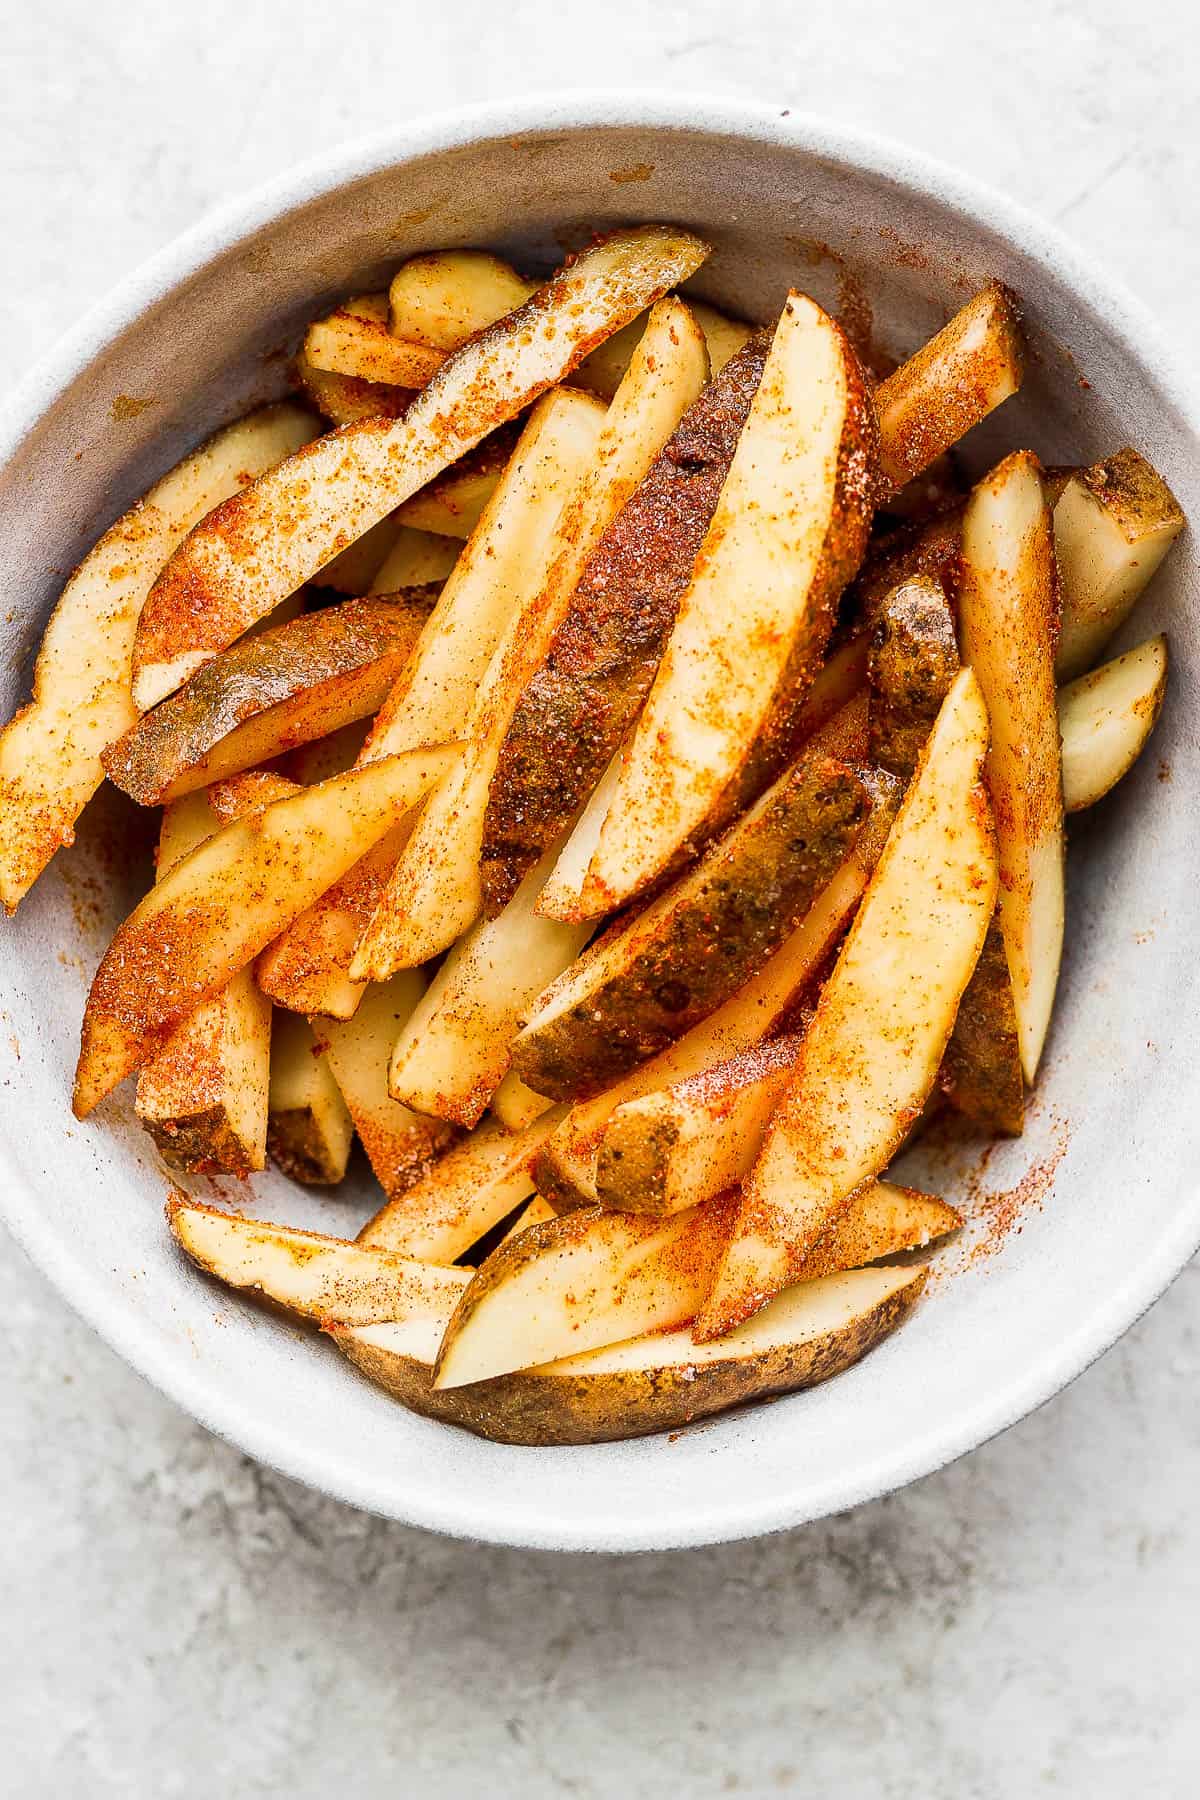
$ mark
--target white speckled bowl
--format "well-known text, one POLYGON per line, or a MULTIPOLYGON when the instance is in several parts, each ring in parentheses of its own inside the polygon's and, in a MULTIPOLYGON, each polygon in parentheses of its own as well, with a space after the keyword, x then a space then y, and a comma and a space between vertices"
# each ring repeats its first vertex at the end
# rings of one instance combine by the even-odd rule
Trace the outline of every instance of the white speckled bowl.
MULTIPOLYGON (((1038 1190, 1001 1242, 977 1197, 974 1234, 993 1254, 947 1253, 932 1295, 906 1329, 854 1370, 820 1389, 683 1434, 580 1450, 503 1449, 408 1415, 358 1378, 327 1345, 206 1284, 176 1256, 161 1218, 166 1175, 120 1101, 84 1126, 72 1124, 67 1103, 86 983, 107 935, 147 876, 134 855, 110 853, 116 808, 102 803, 0 936, 0 1205, 13 1231, 67 1298, 131 1363, 205 1424, 286 1473, 369 1509, 450 1533, 519 1545, 600 1550, 695 1545, 796 1525, 910 1482, 1004 1428, 1068 1383, 1156 1298, 1200 1243, 1195 857, 1200 765, 1196 557, 1186 539, 1154 586, 1127 639, 1167 627, 1174 651, 1171 696, 1151 752, 1115 796, 1072 829, 1069 952, 1047 1061, 1027 1139, 993 1155, 987 1187, 1038 1190)), ((1193 517, 1200 512, 1196 399, 1144 315, 1050 231, 991 193, 899 148, 767 108, 653 97, 601 96, 494 106, 407 126, 281 179, 181 239, 106 300, 27 381, 0 428, 0 547, 9 651, 0 681, 3 716, 26 695, 32 648, 66 571, 106 525, 189 446, 283 384, 285 352, 314 308, 348 290, 378 285, 403 255, 447 243, 486 244, 546 263, 592 224, 664 218, 696 226, 716 244, 697 291, 767 318, 792 282, 836 304, 840 279, 866 292, 883 346, 907 351, 985 276, 1000 275, 1023 295, 1035 354, 1032 380, 986 432, 990 444, 1030 443, 1051 460, 1086 459, 1131 440, 1153 458, 1193 517)), ((270 1175, 258 1182, 258 1212, 353 1230, 363 1211, 347 1199, 317 1199, 270 1175)), ((937 1170, 948 1194, 969 1164, 937 1170)))

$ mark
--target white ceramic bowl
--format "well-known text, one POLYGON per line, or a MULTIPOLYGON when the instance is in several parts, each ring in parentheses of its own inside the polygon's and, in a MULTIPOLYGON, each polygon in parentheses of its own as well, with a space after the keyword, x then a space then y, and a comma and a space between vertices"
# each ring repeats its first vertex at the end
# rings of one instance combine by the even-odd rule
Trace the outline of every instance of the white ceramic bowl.
MULTIPOLYGON (((1110 801, 1072 828, 1068 954, 1049 1054, 1026 1140, 995 1153, 983 1178, 990 1190, 1011 1188, 1032 1168, 1019 1232, 977 1227, 993 1254, 949 1253, 947 1273, 910 1325, 857 1368, 820 1389, 667 1439, 558 1451, 496 1447, 405 1413, 344 1366, 330 1346, 206 1285, 174 1252, 161 1215, 167 1181, 124 1101, 82 1127, 70 1121, 68 1097, 86 983, 108 933, 147 876, 123 846, 127 815, 103 803, 0 936, 0 1203, 13 1231, 66 1297, 137 1369, 212 1429, 291 1476, 382 1514, 472 1538, 540 1547, 610 1549, 695 1545, 794 1525, 888 1491, 930 1471, 1018 1419, 1072 1379, 1156 1298, 1200 1242, 1195 845, 1200 776, 1196 558, 1185 539, 1136 618, 1134 637, 1168 627, 1173 651, 1172 693, 1151 752, 1110 801)), ((66 571, 106 525, 191 444, 283 384, 284 358, 304 320, 333 296, 379 284, 402 255, 445 244, 485 244, 547 264, 595 223, 667 218, 697 227, 716 244, 697 291, 767 318, 792 282, 835 305, 848 280, 867 296, 883 346, 909 350, 983 277, 1000 275, 1023 296, 1035 353, 1031 380, 975 449, 1029 442, 1051 461, 1087 459, 1131 440, 1153 458, 1192 515, 1200 514, 1196 401, 1145 317, 1054 234, 993 194, 901 149, 777 111, 719 102, 628 96, 526 101, 418 123, 331 156, 273 184, 186 236, 128 281, 53 353, 17 398, 0 433, 0 547, 9 651, 0 679, 0 714, 26 695, 31 650, 66 571)), ((353 1229, 362 1210, 262 1177, 257 1212, 353 1229)), ((948 1194, 969 1167, 936 1171, 948 1194)))

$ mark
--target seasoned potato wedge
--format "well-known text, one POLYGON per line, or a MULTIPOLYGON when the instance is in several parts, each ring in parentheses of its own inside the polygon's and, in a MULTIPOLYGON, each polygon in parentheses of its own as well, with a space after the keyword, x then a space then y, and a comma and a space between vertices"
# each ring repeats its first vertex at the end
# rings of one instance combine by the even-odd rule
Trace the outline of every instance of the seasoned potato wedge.
POLYGON ((530 1086, 557 1099, 573 1099, 605 1087, 691 1029, 753 976, 799 923, 845 859, 871 806, 867 790, 852 770, 826 756, 802 757, 674 884, 624 926, 611 932, 542 995, 513 1046, 513 1067, 530 1086))
POLYGON ((0 732, 0 901, 11 913, 58 848, 72 841, 76 819, 103 779, 101 755, 138 717, 129 693, 129 659, 139 611, 161 566, 194 525, 219 503, 308 441, 319 428, 311 413, 293 405, 263 408, 217 434, 160 480, 141 501, 109 529, 70 577, 48 624, 34 669, 32 698, 0 732))
POLYGON ((167 1218, 180 1247, 200 1269, 233 1288, 252 1289, 303 1318, 333 1325, 361 1325, 376 1322, 444 1317, 446 1308, 467 1286, 471 1271, 435 1266, 333 1237, 242 1217, 195 1201, 176 1198, 167 1204, 167 1218))
POLYGON ((942 330, 877 388, 876 400, 880 428, 882 473, 890 491, 898 490, 927 467, 1020 387, 1023 371, 1023 342, 1015 299, 1001 284, 992 282, 960 309, 942 330))
POLYGON ((1054 650, 1058 616, 1053 536, 1037 459, 1018 452, 1004 460, 972 493, 963 521, 963 565, 959 591, 959 636, 963 661, 976 671, 990 717, 992 738, 985 775, 995 810, 1001 877, 999 915, 1012 978, 1023 1069, 1028 1082, 1034 1079, 1049 1025, 1060 964, 1064 924, 1064 847, 1061 760, 1054 681, 1054 650))
MULTIPOLYGON (((606 400, 612 398, 625 374, 644 329, 644 321, 638 319, 610 338, 588 357, 575 372, 573 380, 606 400)), ((715 377, 755 333, 755 328, 726 315, 688 294, 683 297, 705 337, 712 373, 715 377)))
POLYGON ((646 887, 690 842, 707 835, 778 773, 790 744, 796 710, 826 646, 839 594, 862 560, 870 518, 875 446, 874 416, 861 369, 841 329, 811 301, 794 292, 788 299, 692 578, 684 594, 658 673, 623 761, 622 775, 584 886, 582 903, 593 916, 612 910, 646 887))
POLYGON ((533 870, 504 911, 492 920, 481 920, 452 948, 396 1041, 390 1064, 389 1087, 394 1096, 418 1110, 471 1127, 477 1123, 510 1066, 513 1042, 523 1014, 545 987, 570 966, 588 938, 592 927, 568 925, 540 917, 534 907, 551 858, 533 870))
POLYGON ((482 1383, 445 1389, 433 1386, 429 1356, 434 1331, 388 1324, 336 1330, 334 1339, 359 1370, 413 1410, 499 1442, 547 1446, 596 1443, 674 1430, 742 1404, 816 1385, 852 1366, 900 1325, 916 1305, 926 1279, 925 1270, 882 1268, 859 1270, 803 1284, 780 1296, 762 1313, 716 1344, 697 1344, 687 1329, 659 1332, 482 1383))
POLYGON ((883 602, 871 641, 870 660, 869 756, 878 765, 907 779, 912 773, 941 705, 960 666, 953 618, 942 585, 931 577, 917 575, 899 585, 883 602))
POLYGON ((707 377, 707 356, 702 337, 681 302, 668 298, 656 304, 629 370, 606 415, 590 467, 565 512, 539 577, 528 589, 478 687, 464 731, 472 750, 424 809, 382 903, 358 947, 350 971, 353 978, 380 977, 394 969, 423 961, 443 950, 478 918, 483 902, 479 864, 488 794, 501 744, 524 688, 543 658, 589 556, 610 522, 631 495, 707 377))
POLYGON ((972 669, 963 669, 951 687, 832 974, 823 989, 793 1080, 768 1130, 763 1150, 743 1194, 736 1232, 696 1327, 703 1341, 732 1329, 795 1279, 817 1240, 857 1187, 885 1169, 927 1100, 953 1028, 958 1005, 981 951, 998 890, 997 850, 986 799, 979 784, 988 742, 988 717, 979 683, 972 669))
POLYGON ((512 428, 504 428, 494 434, 445 473, 416 494, 399 509, 396 517, 403 525, 464 540, 471 536, 511 457, 516 443, 512 428))
POLYGON ((444 353, 393 335, 388 325, 386 295, 362 296, 308 327, 302 353, 308 366, 355 379, 413 389, 424 388, 447 360, 444 353))
POLYGON ((454 352, 400 421, 366 420, 329 436, 256 483, 237 504, 227 503, 185 540, 156 581, 138 622, 132 660, 135 701, 144 710, 162 698, 363 533, 572 370, 588 351, 696 269, 708 251, 693 235, 661 226, 617 233, 564 267, 522 307, 454 352))
POLYGON ((401 525, 389 552, 372 577, 369 591, 373 594, 384 595, 447 581, 454 572, 463 547, 457 538, 417 530, 411 526, 401 525))
POLYGON ((1003 933, 994 918, 976 966, 962 998, 940 1073, 941 1089, 957 1110, 985 1129, 1017 1137, 1024 1129, 1025 1091, 1013 990, 1003 933))
POLYGON ((793 1035, 753 1047, 703 1073, 618 1106, 603 1131, 596 1160, 596 1191, 602 1206, 617 1210, 663 1217, 718 1195, 750 1174, 768 1122, 799 1055, 802 1037, 793 1035))
POLYGON ((305 1019, 277 1010, 272 1020, 267 1147, 272 1160, 289 1177, 306 1185, 337 1185, 346 1173, 354 1132, 351 1116, 325 1056, 305 1019))
POLYGON ((1104 461, 1071 473, 1054 505, 1054 537, 1062 588, 1062 627, 1056 654, 1056 679, 1065 681, 1087 670, 1128 615, 1186 522, 1174 495, 1150 464, 1135 451, 1127 447, 1104 461))
MULTIPOLYGON (((265 1168, 271 1028, 271 1005, 257 988, 249 967, 236 973, 226 986, 184 1020, 157 1054, 141 1068, 134 1107, 168 1165, 185 1170, 245 1175, 265 1168)), ((166 807, 161 826, 157 862, 158 878, 218 829, 220 823, 203 793, 195 793, 166 807)))
POLYGON ((490 1113, 510 1131, 523 1130, 553 1108, 555 1103, 529 1089, 511 1069, 499 1086, 490 1104, 490 1113))
POLYGON ((358 1242, 437 1263, 453 1263, 535 1190, 530 1167, 534 1157, 559 1116, 551 1112, 522 1132, 509 1132, 497 1121, 488 1122, 449 1151, 421 1179, 398 1198, 389 1201, 359 1234, 358 1242))
POLYGON ((386 1071, 392 1046, 424 992, 424 976, 412 969, 368 988, 352 1018, 342 1021, 325 1018, 312 1021, 315 1040, 324 1051, 376 1177, 389 1199, 403 1194, 426 1174, 437 1156, 453 1141, 454 1129, 439 1120, 419 1115, 389 1096, 386 1071))
POLYGON ((215 994, 399 817, 416 804, 462 751, 440 748, 376 763, 274 803, 228 825, 171 868, 120 927, 93 980, 85 1013, 73 1101, 80 1118, 161 1047, 183 1019, 215 994))
POLYGON ((106 751, 102 760, 110 779, 142 805, 159 805, 277 756, 288 749, 375 713, 407 662, 430 612, 427 606, 396 598, 348 600, 239 642, 206 665, 106 751))
POLYGON ((501 258, 479 250, 448 250, 418 255, 407 260, 394 275, 389 292, 389 319, 392 332, 399 337, 447 354, 527 301, 537 290, 537 283, 526 280, 501 258))
POLYGON ((295 359, 294 372, 296 383, 306 399, 336 428, 369 418, 400 418, 406 412, 414 396, 414 390, 376 382, 366 381, 315 368, 302 354, 295 359))
POLYGON ((1068 814, 1090 806, 1107 794, 1134 765, 1158 721, 1166 689, 1168 669, 1167 637, 1158 635, 1059 690, 1057 704, 1062 750, 1064 806, 1068 814))

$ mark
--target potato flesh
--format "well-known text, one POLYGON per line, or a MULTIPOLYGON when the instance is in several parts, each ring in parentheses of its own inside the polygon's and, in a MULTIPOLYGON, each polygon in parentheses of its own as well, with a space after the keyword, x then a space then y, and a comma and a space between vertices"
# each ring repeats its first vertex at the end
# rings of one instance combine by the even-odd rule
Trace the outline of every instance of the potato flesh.
POLYGON ((343 308, 309 326, 304 340, 303 355, 314 368, 356 379, 412 389, 423 389, 445 363, 445 353, 414 343, 406 342, 391 333, 385 319, 365 317, 343 308))
POLYGON ((1157 722, 1165 694, 1168 670, 1167 638, 1161 634, 1060 689, 1056 700, 1061 739, 1064 808, 1069 814, 1095 804, 1119 782, 1137 760, 1157 722))
MULTIPOLYGON (((329 562, 318 573, 315 584, 354 597, 366 596, 371 590, 375 576, 390 556, 403 534, 403 528, 395 514, 390 514, 329 562)), ((407 584, 397 581, 396 588, 407 584)))
MULTIPOLYGON (((185 1020, 140 1072, 134 1107, 170 1166, 243 1176, 266 1167, 271 1009, 247 967, 185 1020)), ((218 829, 220 824, 204 793, 195 793, 170 805, 163 814, 158 851, 158 877, 218 829)))
POLYGON ((397 516, 404 525, 465 540, 469 538, 501 478, 502 467, 493 465, 454 471, 408 501, 399 510, 397 516))
POLYGON ((271 1032, 268 1131, 267 1146, 272 1160, 287 1176, 306 1185, 333 1185, 341 1182, 346 1172, 354 1134, 353 1121, 326 1057, 317 1044, 307 1020, 277 1009, 273 1016, 271 1032))
POLYGON ((1001 876, 999 920, 1008 954, 1024 1075, 1032 1085, 1048 1029, 1060 965, 1064 923, 1064 847, 1061 760, 1054 680, 1054 648, 1058 617, 1053 538, 1037 460, 1026 452, 1007 457, 972 493, 963 521, 963 564, 959 592, 959 631, 962 660, 976 671, 990 717, 992 737, 985 774, 995 813, 1001 876))
POLYGON ((490 1111, 510 1132, 523 1129, 552 1109, 554 1103, 546 1097, 536 1094, 511 1069, 499 1086, 491 1102, 490 1111))
POLYGON ((534 1225, 548 1221, 556 1216, 553 1207, 541 1196, 535 1193, 524 1208, 520 1212, 502 1241, 506 1243, 534 1225))
POLYGON ((397 337, 447 353, 522 304, 537 291, 537 284, 526 280, 497 256, 475 250, 450 250, 416 256, 405 262, 393 277, 389 292, 390 329, 397 337))
POLYGON ((333 427, 340 427, 369 418, 384 417, 395 418, 403 416, 413 397, 413 390, 377 383, 367 382, 317 369, 300 353, 293 366, 297 385, 305 397, 333 427))
POLYGON ((511 1064, 513 1042, 523 1014, 544 988, 572 964, 591 932, 591 926, 566 925, 538 916, 535 903, 554 859, 552 854, 531 872, 508 905, 495 919, 481 919, 450 951, 395 1044, 388 1073, 391 1093, 416 1109, 470 1127, 477 1123, 511 1064))
POLYGON ((542 566, 536 570, 478 686, 463 733, 471 740, 471 753, 425 808, 380 907, 358 947, 349 972, 354 979, 381 978, 398 967, 411 966, 443 951, 477 919, 483 905, 480 863, 488 791, 510 720, 527 683, 540 664, 589 556, 607 526, 637 486, 707 377, 707 355, 701 335, 680 302, 669 299, 656 303, 639 347, 595 442, 591 462, 565 512, 542 566))
POLYGON ((174 866, 120 927, 93 980, 84 1019, 73 1103, 80 1118, 160 1047, 183 1019, 217 992, 394 822, 422 798, 460 752, 436 750, 374 764, 274 803, 251 817, 232 822, 174 866))
POLYGON ((462 547, 458 539, 416 529, 402 524, 389 552, 372 576, 368 592, 372 594, 387 594, 432 582, 449 581, 457 566, 462 547))
MULTIPOLYGON (((621 332, 610 338, 579 366, 574 377, 575 382, 607 400, 614 395, 624 376, 644 330, 644 320, 635 320, 621 332)), ((754 335, 754 327, 732 318, 689 294, 683 297, 696 322, 704 334, 709 357, 711 375, 715 377, 725 365, 754 335)))
POLYGON ((1069 680, 1087 670, 1128 615, 1186 522, 1174 496, 1149 463, 1130 448, 1075 474, 1067 482, 1054 507, 1054 538, 1062 585, 1063 615, 1055 668, 1058 681, 1069 680))
POLYGON ((452 1264, 535 1190, 531 1172, 532 1159, 557 1120, 549 1113, 522 1132, 511 1133, 496 1121, 488 1122, 441 1158, 425 1177, 396 1200, 388 1203, 359 1234, 358 1242, 431 1262, 452 1264))
POLYGON ((867 451, 852 355, 839 329, 813 302, 793 293, 785 306, 751 410, 644 710, 625 754, 619 783, 584 884, 580 905, 593 916, 612 910, 646 886, 711 820, 734 784, 763 727, 786 704, 800 664, 819 662, 832 621, 832 605, 861 556, 869 516, 867 451))
POLYGON ((651 227, 614 235, 558 272, 527 305, 462 347, 397 422, 367 420, 320 440, 308 453, 291 459, 184 541, 156 582, 139 621, 133 652, 134 697, 141 709, 157 702, 378 521, 571 371, 591 348, 696 269, 708 248, 689 233, 651 227))
POLYGON ((323 1049, 377 1179, 390 1199, 404 1193, 425 1175, 436 1156, 450 1141, 451 1131, 439 1121, 420 1116, 390 1096, 386 1079, 390 1049, 425 992, 425 978, 412 969, 368 988, 351 1020, 321 1019, 313 1023, 315 1040, 323 1049))
POLYGON ((155 577, 174 549, 210 510, 316 435, 318 421, 298 406, 266 407, 220 432, 160 480, 137 505, 107 531, 68 581, 47 627, 34 669, 33 698, 0 733, 0 902, 11 912, 58 848, 73 841, 75 820, 104 777, 100 754, 136 723, 138 715, 129 693, 129 662, 138 616, 155 577))
POLYGON ((245 1218, 194 1202, 173 1202, 168 1209, 169 1224, 181 1246, 197 1266, 232 1288, 251 1288, 303 1318, 347 1326, 399 1320, 441 1321, 468 1283, 470 1272, 435 1266, 327 1236, 245 1218))
POLYGON ((539 910, 548 918, 571 924, 583 919, 583 893, 589 868, 598 848, 604 824, 620 786, 625 750, 623 746, 611 760, 557 855, 554 866, 538 901, 539 910))
POLYGON ((881 449, 881 473, 889 491, 896 491, 919 474, 1021 386, 1023 354, 1019 322, 1012 298, 1000 284, 992 282, 956 313, 946 326, 876 389, 881 449))
POLYGON ((696 1328, 700 1339, 721 1336, 793 1281, 821 1234, 861 1184, 877 1176, 898 1149, 928 1098, 952 1030, 958 1005, 980 953, 997 894, 997 854, 988 807, 979 783, 988 742, 988 717, 979 683, 971 669, 963 669, 950 690, 832 974, 822 991, 793 1081, 771 1122, 760 1157, 745 1189, 735 1235, 696 1328))

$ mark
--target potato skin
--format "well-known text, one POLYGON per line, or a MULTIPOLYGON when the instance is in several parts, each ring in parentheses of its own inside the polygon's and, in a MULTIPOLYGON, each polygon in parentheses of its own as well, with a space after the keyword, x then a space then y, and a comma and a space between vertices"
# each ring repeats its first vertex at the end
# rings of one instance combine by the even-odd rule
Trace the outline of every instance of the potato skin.
POLYGON ((431 1366, 337 1333, 337 1343, 359 1370, 414 1411, 499 1443, 548 1447, 606 1442, 675 1430, 740 1405, 811 1387, 844 1371, 888 1337, 914 1309, 927 1279, 924 1271, 846 1328, 799 1345, 785 1345, 740 1358, 592 1375, 563 1376, 524 1371, 452 1389, 434 1390, 431 1366))
POLYGON ((507 733, 489 795, 484 832, 482 875, 487 912, 498 913, 539 857, 566 830, 636 716, 649 690, 754 398, 770 344, 769 332, 751 338, 692 405, 632 498, 610 526, 590 560, 545 661, 529 685, 507 733))
POLYGON ((901 583, 882 602, 869 653, 869 754, 872 760, 888 771, 908 779, 914 772, 921 751, 960 665, 953 620, 943 587, 931 576, 917 575, 901 583))
POLYGON ((997 921, 993 918, 974 974, 961 1000, 955 1026, 942 1063, 939 1082, 944 1093, 957 1110, 985 1129, 1017 1137, 1023 1132, 1025 1097, 1011 976, 1002 934, 997 921))

